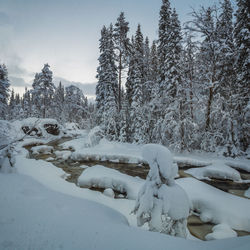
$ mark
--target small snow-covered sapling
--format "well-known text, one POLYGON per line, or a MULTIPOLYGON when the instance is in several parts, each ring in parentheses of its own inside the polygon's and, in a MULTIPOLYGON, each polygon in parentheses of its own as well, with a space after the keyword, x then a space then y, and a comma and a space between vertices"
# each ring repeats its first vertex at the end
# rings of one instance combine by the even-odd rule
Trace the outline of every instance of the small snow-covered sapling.
POLYGON ((148 162, 150 169, 145 183, 139 192, 133 212, 137 215, 137 222, 138 226, 141 226, 148 222, 150 232, 151 231, 156 231, 167 234, 186 238, 187 234, 187 218, 189 214, 190 206, 188 197, 185 191, 178 185, 176 183, 174 179, 177 175, 178 169, 177 165, 173 163, 173 157, 170 151, 166 147, 155 144, 148 144, 142 147, 142 157, 148 162))

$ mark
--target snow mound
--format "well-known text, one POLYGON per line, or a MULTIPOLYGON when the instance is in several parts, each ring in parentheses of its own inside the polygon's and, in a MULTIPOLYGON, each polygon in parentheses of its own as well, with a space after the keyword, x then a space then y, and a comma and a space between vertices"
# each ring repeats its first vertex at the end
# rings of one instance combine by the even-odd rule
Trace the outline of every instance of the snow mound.
POLYGON ((232 228, 238 230, 242 230, 250 232, 250 199, 243 198, 224 192, 209 185, 193 178, 182 178, 175 181, 186 191, 186 192, 192 204, 194 210, 200 213, 200 217, 202 221, 207 222, 211 222, 215 224, 228 224, 232 228))
POLYGON ((136 178, 123 174, 116 170, 104 167, 104 166, 99 165, 95 165, 95 166, 90 167, 83 171, 83 172, 78 179, 78 184, 79 186, 88 188, 91 187, 106 188, 104 189, 110 188, 121 193, 126 193, 128 199, 136 199, 139 189, 143 183, 144 182, 141 178, 136 178))
POLYGON ((231 162, 226 162, 226 166, 227 165, 231 167, 239 170, 243 170, 249 172, 250 172, 250 162, 249 160, 248 164, 245 164, 241 162, 235 161, 229 161, 231 162))
POLYGON ((73 152, 66 150, 62 150, 64 151, 56 151, 55 154, 57 158, 58 159, 62 160, 66 160, 70 158, 72 153, 73 152))
POLYGON ((114 198, 115 197, 115 193, 114 192, 111 188, 108 188, 104 190, 103 194, 109 197, 114 198))
POLYGON ((186 193, 183 189, 183 188, 176 184, 169 186, 165 185, 162 185, 158 192, 159 199, 160 198, 163 202, 163 211, 164 213, 169 215, 172 219, 177 220, 183 219, 188 217, 189 216, 190 206, 190 202, 186 193))
POLYGON ((175 156, 174 159, 174 163, 175 161, 178 165, 179 166, 189 166, 204 167, 212 164, 212 162, 208 161, 204 161, 196 159, 185 157, 175 156))
POLYGON ((228 238, 237 237, 237 233, 233 230, 226 224, 218 224, 212 228, 212 233, 206 235, 205 238, 207 240, 212 240, 223 239, 228 238))
POLYGON ((248 198, 250 198, 250 187, 244 192, 244 196, 248 198))
POLYGON ((150 171, 155 172, 157 171, 156 168, 159 168, 159 170, 162 175, 165 179, 170 179, 175 178, 176 174, 177 176, 178 169, 177 165, 173 163, 173 157, 170 151, 165 147, 161 145, 155 144, 147 144, 142 147, 142 155, 143 159, 147 161, 150 166, 150 171))
POLYGON ((41 145, 39 146, 35 146, 31 148, 32 153, 35 154, 51 154, 53 152, 53 148, 54 147, 45 145, 41 145))
POLYGON ((234 181, 241 181, 241 177, 239 172, 236 170, 232 168, 221 163, 214 163, 213 165, 205 166, 207 167, 195 168, 191 168, 185 171, 187 173, 193 176, 198 179, 208 179, 213 178, 222 179, 226 179, 234 181))
POLYGON ((64 149, 68 148, 72 148, 76 151, 72 153, 72 159, 77 161, 86 160, 110 161, 114 161, 126 163, 135 163, 144 162, 141 156, 141 146, 131 144, 127 143, 111 142, 105 139, 101 139, 101 141, 96 145, 92 147, 86 147, 85 138, 80 138, 70 142, 62 143, 64 149))

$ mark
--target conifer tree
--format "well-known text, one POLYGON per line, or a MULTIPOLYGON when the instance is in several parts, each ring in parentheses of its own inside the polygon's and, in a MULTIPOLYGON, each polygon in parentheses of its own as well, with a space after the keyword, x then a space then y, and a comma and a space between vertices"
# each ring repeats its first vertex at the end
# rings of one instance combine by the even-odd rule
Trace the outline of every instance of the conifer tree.
POLYGON ((0 119, 6 119, 7 117, 7 112, 9 92, 9 86, 10 86, 8 78, 8 74, 6 66, 3 64, 4 65, 0 65, 0 119))
POLYGON ((114 32, 114 36, 115 48, 117 52, 117 56, 118 82, 118 112, 120 112, 121 108, 121 97, 122 77, 123 72, 126 68, 128 63, 129 46, 129 38, 127 37, 129 29, 128 23, 125 19, 125 17, 124 12, 121 12, 115 24, 114 32))
POLYGON ((238 7, 235 15, 236 19, 234 30, 234 36, 236 47, 235 58, 236 56, 235 67, 237 78, 237 103, 238 101, 237 109, 239 113, 238 120, 239 125, 240 123, 240 132, 239 130, 240 137, 240 141, 243 151, 247 150, 249 143, 249 137, 250 115, 250 103, 249 99, 250 87, 249 81, 250 77, 249 73, 250 63, 250 46, 249 42, 250 34, 249 15, 250 11, 249 1, 245 0, 237 0, 237 5, 238 7))

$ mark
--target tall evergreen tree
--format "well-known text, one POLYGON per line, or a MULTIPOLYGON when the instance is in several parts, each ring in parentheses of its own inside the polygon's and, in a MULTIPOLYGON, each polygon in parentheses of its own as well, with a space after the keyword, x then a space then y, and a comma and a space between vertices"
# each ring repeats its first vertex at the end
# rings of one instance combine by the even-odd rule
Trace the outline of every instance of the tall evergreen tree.
POLYGON ((38 111, 39 115, 40 116, 44 118, 49 117, 49 111, 51 110, 50 108, 52 105, 52 100, 55 88, 54 84, 52 81, 52 71, 50 71, 49 67, 51 67, 47 64, 45 64, 43 68, 41 73, 35 75, 35 77, 32 87, 33 85, 32 95, 34 96, 36 108, 39 112, 38 111))
POLYGON ((237 0, 237 5, 238 7, 235 15, 236 19, 234 30, 234 35, 236 46, 236 54, 235 68, 237 75, 237 98, 238 104, 237 108, 239 113, 239 117, 238 121, 241 126, 240 129, 240 141, 242 146, 242 150, 245 151, 248 147, 250 143, 249 135, 250 119, 250 103, 249 99, 250 87, 249 81, 250 77, 249 73, 250 63, 250 44, 249 40, 250 36, 250 23, 249 25, 250 8, 249 1, 245 0, 237 0))
POLYGON ((9 92, 9 86, 10 86, 8 78, 8 74, 6 66, 3 64, 4 65, 0 65, 0 119, 6 119, 7 117, 7 112, 9 92))
POLYGON ((127 37, 129 29, 128 23, 125 19, 125 17, 124 12, 121 12, 115 24, 114 32, 114 36, 115 48, 117 52, 117 56, 118 82, 118 112, 120 112, 121 108, 121 96, 122 76, 123 72, 127 66, 128 62, 129 46, 129 38, 127 37))

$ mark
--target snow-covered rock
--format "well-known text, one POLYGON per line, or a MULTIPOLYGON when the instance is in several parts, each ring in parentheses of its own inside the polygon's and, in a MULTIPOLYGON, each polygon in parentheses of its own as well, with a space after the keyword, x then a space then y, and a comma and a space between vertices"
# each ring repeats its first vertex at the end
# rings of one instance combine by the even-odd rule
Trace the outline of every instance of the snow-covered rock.
POLYGON ((222 179, 226 179, 236 181, 241 181, 241 177, 239 172, 236 170, 228 166, 221 163, 213 163, 215 164, 204 167, 195 168, 191 168, 185 171, 187 173, 193 176, 198 179, 208 179, 213 178, 222 179))
POLYGON ((53 148, 54 147, 45 145, 41 145, 39 146, 35 146, 31 148, 32 153, 35 154, 52 154, 53 152, 53 148))
POLYGON ((86 187, 88 188, 92 187, 105 188, 110 188, 121 193, 126 193, 128 199, 136 199, 139 189, 144 182, 142 179, 133 177, 123 174, 116 170, 112 169, 100 165, 97 165, 90 167, 83 171, 83 172, 78 179, 78 185, 82 187, 86 187))
POLYGON ((72 153, 73 152, 66 150, 62 150, 64 151, 56 151, 54 152, 57 158, 58 159, 62 160, 66 160, 69 159, 72 153))
POLYGON ((103 194, 109 197, 114 198, 115 197, 115 193, 114 192, 111 188, 108 188, 104 190, 103 194))
POLYGON ((250 186, 244 193, 245 197, 250 198, 250 186))
POLYGON ((202 221, 207 222, 211 222, 215 224, 228 224, 232 228, 238 230, 242 230, 250 232, 250 199, 243 198, 224 192, 205 183, 200 181, 193 178, 182 178, 175 181, 186 191, 186 192, 192 204, 193 209, 199 213, 202 221))
POLYGON ((212 228, 212 233, 207 234, 205 237, 206 240, 212 240, 223 239, 228 238, 237 237, 237 233, 233 230, 226 224, 218 224, 212 228))

